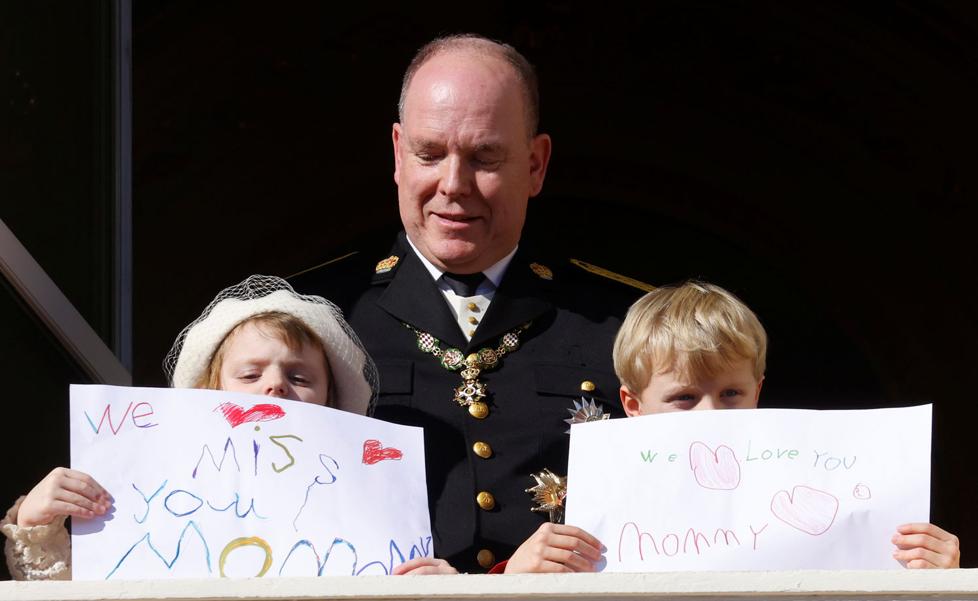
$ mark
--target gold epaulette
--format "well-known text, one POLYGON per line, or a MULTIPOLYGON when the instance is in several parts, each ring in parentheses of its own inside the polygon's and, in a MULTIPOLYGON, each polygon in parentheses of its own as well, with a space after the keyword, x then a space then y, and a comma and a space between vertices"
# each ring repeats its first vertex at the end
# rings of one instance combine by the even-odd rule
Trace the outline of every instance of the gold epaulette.
POLYGON ((606 278, 625 284, 646 292, 651 292, 657 288, 652 285, 608 270, 586 262, 576 259, 570 259, 571 263, 587 271, 606 278))

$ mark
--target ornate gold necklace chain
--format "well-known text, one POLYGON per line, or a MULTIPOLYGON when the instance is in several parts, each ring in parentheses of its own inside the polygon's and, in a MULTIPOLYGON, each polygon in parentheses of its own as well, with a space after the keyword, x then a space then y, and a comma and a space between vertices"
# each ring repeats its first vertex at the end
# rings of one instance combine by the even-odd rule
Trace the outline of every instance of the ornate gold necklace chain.
POLYGON ((483 401, 487 394, 486 384, 478 379, 481 373, 496 367, 502 357, 517 350, 520 344, 520 335, 531 326, 529 322, 503 335, 496 348, 485 347, 467 356, 458 348, 450 347, 446 349, 441 349, 441 341, 432 335, 404 322, 403 324, 417 336, 417 344, 419 349, 438 358, 441 366, 450 371, 460 371, 463 382, 455 388, 453 400, 463 407, 468 407, 469 414, 478 419, 483 419, 489 415, 488 405, 483 401))

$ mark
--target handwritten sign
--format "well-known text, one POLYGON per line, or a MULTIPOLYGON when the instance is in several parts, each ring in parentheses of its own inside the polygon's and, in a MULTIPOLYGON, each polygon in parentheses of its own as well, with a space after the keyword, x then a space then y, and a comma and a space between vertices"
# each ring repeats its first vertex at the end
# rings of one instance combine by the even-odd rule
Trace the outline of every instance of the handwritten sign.
POLYGON ((115 497, 113 514, 93 520, 72 520, 73 575, 75 579, 107 579, 229 576, 298 576, 384 574, 410 558, 433 555, 425 480, 422 430, 299 402, 220 391, 72 385, 70 417, 72 467, 92 475, 115 497))
POLYGON ((900 523, 929 520, 931 406, 909 408, 859 411, 731 410, 663 414, 574 425, 571 432, 566 522, 592 532, 606 547, 604 570, 618 572, 704 570, 843 569, 898 569, 890 540, 900 523))

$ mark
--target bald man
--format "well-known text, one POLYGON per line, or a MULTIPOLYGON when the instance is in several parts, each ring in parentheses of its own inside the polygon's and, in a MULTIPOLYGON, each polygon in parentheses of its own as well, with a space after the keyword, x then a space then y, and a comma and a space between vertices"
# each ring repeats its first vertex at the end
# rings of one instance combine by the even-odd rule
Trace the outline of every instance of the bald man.
MULTIPOLYGON (((393 125, 394 178, 398 188, 398 205, 403 229, 389 253, 365 253, 292 278, 298 291, 323 294, 339 303, 377 364, 380 374, 380 396, 374 416, 393 422, 424 427, 428 492, 436 554, 464 571, 485 571, 513 554, 531 535, 575 538, 573 528, 548 524, 559 520, 568 449, 568 419, 586 420, 621 414, 617 381, 611 363, 611 345, 625 310, 643 285, 578 261, 547 258, 520 240, 530 198, 541 192, 551 153, 551 137, 538 132, 539 106, 536 76, 529 62, 512 47, 477 36, 465 35, 437 39, 420 50, 405 73, 399 105, 399 122, 393 125), (537 483, 535 494, 525 492, 537 483)), ((571 555, 584 534, 566 545, 571 555)))

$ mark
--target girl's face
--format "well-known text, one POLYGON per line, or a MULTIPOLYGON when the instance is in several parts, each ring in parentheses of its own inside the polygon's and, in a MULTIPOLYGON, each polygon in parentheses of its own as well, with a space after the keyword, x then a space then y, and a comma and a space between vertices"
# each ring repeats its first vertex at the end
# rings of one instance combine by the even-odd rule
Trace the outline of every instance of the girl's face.
POLYGON ((330 386, 330 374, 322 351, 306 343, 297 351, 290 349, 284 341, 263 331, 259 325, 249 322, 238 328, 225 343, 224 355, 220 373, 220 388, 227 391, 257 394, 306 402, 327 406, 330 386))

